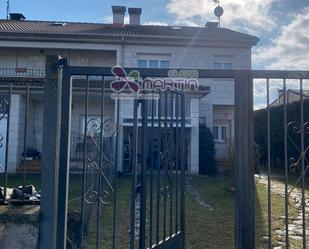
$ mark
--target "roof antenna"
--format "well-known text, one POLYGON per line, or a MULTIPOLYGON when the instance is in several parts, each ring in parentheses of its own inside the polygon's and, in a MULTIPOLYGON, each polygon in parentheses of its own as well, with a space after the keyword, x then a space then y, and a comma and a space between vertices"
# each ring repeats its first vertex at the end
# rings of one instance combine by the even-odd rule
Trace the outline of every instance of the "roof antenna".
POLYGON ((220 5, 220 0, 214 0, 214 1, 217 5, 217 6, 214 11, 214 13, 218 20, 218 24, 220 28, 221 20, 221 16, 223 15, 224 11, 224 10, 220 5))
POLYGON ((7 3, 6 16, 7 21, 9 19, 10 7, 10 2, 11 1, 7 0, 7 3))

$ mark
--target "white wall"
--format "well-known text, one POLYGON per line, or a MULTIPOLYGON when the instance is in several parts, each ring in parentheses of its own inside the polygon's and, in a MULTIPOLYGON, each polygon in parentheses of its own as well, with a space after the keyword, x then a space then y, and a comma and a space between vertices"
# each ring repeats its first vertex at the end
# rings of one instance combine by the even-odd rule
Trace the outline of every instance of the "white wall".
MULTIPOLYGON (((68 59, 69 64, 83 66, 113 66, 117 64, 127 67, 136 67, 139 55, 145 58, 150 57, 169 59, 171 68, 185 68, 198 69, 213 68, 214 64, 218 58, 226 56, 230 58, 235 69, 251 69, 251 53, 250 49, 245 48, 222 48, 219 43, 217 47, 188 47, 166 46, 118 45, 94 44, 90 46, 86 44, 71 43, 66 44, 42 42, 26 43, 13 42, 10 44, 1 44, 4 48, 0 48, 0 67, 11 68, 20 67, 44 69, 45 54, 60 54, 68 59), (22 48, 6 48, 8 46, 28 46, 28 49, 22 48)), ((233 82, 227 81, 218 81, 201 79, 200 84, 211 87, 211 93, 199 101, 196 99, 191 101, 191 109, 193 116, 191 122, 192 126, 191 133, 191 154, 190 163, 191 171, 195 173, 198 166, 198 127, 199 117, 206 117, 206 123, 209 127, 213 127, 214 105, 234 105, 234 89, 233 82)), ((39 147, 42 145, 42 129, 40 126, 42 122, 42 106, 34 104, 34 125, 37 139, 30 142, 39 147)), ((22 124, 17 125, 24 110, 23 97, 19 97, 19 106, 16 112, 15 124, 17 133, 15 137, 21 137, 22 124)), ((82 107, 78 102, 73 103, 72 129, 78 130, 79 121, 80 117, 77 110, 81 111, 82 107)), ((20 140, 15 147, 11 154, 15 153, 16 157, 15 161, 19 160, 20 154, 20 140)), ((122 114, 127 114, 132 105, 126 105, 121 111, 122 114)), ((97 112, 97 108, 94 104, 90 112, 97 112)), ((110 111, 114 112, 116 107, 110 106, 110 111)))
MULTIPOLYGON (((22 158, 23 144, 23 137, 24 131, 23 133, 24 124, 25 106, 23 102, 23 98, 21 95, 13 94, 12 97, 12 103, 10 109, 11 114, 10 115, 9 137, 8 156, 8 172, 16 172, 16 170, 19 166, 22 158)), ((0 132, 6 132, 5 130, 0 132)))
POLYGON ((40 49, 4 48, 0 48, 0 68, 17 68, 40 69, 45 69, 45 55, 60 55, 68 60, 69 65, 76 66, 88 66, 109 67, 114 66, 117 62, 117 51, 102 51, 80 50, 74 50, 52 49, 40 49))
POLYGON ((156 55, 160 54, 165 57, 168 56, 170 57, 170 68, 185 68, 198 69, 213 68, 214 56, 217 55, 225 55, 234 56, 235 68, 242 69, 251 69, 251 54, 250 49, 236 48, 220 48, 192 47, 152 46, 130 45, 126 45, 123 50, 125 55, 124 58, 125 58, 124 65, 126 67, 137 67, 137 54, 156 55))

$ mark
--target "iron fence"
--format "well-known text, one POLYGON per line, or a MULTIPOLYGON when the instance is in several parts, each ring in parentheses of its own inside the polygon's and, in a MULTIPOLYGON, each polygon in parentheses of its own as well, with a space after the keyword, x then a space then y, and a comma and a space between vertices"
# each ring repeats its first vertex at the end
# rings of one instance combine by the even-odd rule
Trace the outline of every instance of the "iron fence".
POLYGON ((263 177, 267 181, 266 185, 267 189, 267 233, 268 241, 267 248, 272 248, 283 244, 287 248, 308 248, 308 233, 307 229, 308 225, 308 195, 307 191, 308 187, 308 145, 308 115, 306 115, 308 108, 305 101, 305 88, 308 88, 308 72, 287 74, 274 78, 270 73, 261 79, 256 83, 265 90, 265 99, 263 108, 255 112, 256 119, 256 135, 259 142, 258 144, 263 151, 259 162, 266 165, 266 175, 258 177, 258 182, 263 182, 263 177), (289 100, 288 95, 289 89, 297 89, 294 97, 289 100), (279 201, 283 207, 284 213, 278 214, 276 209, 279 201), (277 96, 274 100, 273 93, 273 88, 277 89, 277 96), (282 221, 284 225, 278 229, 278 220, 282 221), (274 194, 283 199, 282 201, 275 199, 274 194))
MULTIPOLYGON (((117 248, 117 186, 120 146, 120 109, 119 100, 110 100, 111 68, 92 68, 60 66, 57 58, 47 58, 46 80, 13 77, 0 80, 0 124, 7 129, 1 129, 0 148, 4 152, 1 178, 2 192, 1 201, 3 205, 9 201, 8 185, 10 177, 10 170, 20 164, 20 172, 16 177, 21 178, 22 186, 14 192, 21 193, 19 201, 36 203, 41 195, 29 195, 27 185, 28 165, 34 160, 40 161, 42 153, 42 193, 39 244, 45 248, 65 248, 68 243, 74 243, 82 249, 92 241, 93 248, 102 248, 102 241, 107 241, 110 248, 117 248), (71 160, 76 158, 80 165, 81 173, 78 179, 82 187, 77 196, 69 197, 69 173, 71 160), (78 131, 72 133, 74 110, 81 100, 82 113, 78 120, 78 131), (116 111, 116 115, 112 117, 106 114, 110 103, 116 111), (101 228, 101 222, 107 223, 112 232, 108 233, 101 228), (20 138, 14 153, 13 136, 20 138), (100 105, 95 114, 91 112, 94 102, 100 105), (104 216, 107 211, 110 215, 109 220, 104 216), (18 156, 12 164, 13 154, 18 156), (42 114, 42 118, 37 118, 38 113, 42 114), (101 232, 106 236, 103 240, 101 232)), ((272 156, 274 152, 271 141, 273 108, 271 101, 271 85, 273 80, 280 80, 283 91, 281 110, 283 117, 281 121, 282 137, 281 149, 283 152, 282 161, 284 172, 282 197, 284 209, 284 225, 282 238, 285 248, 292 248, 295 238, 291 230, 295 229, 292 217, 296 210, 298 217, 298 223, 301 227, 298 238, 303 248, 307 248, 307 206, 308 134, 308 121, 305 114, 304 85, 309 78, 309 72, 303 71, 205 70, 198 70, 199 78, 219 78, 232 79, 235 87, 235 241, 235 248, 255 248, 256 231, 255 224, 255 192, 253 140, 254 133, 253 118, 253 80, 260 80, 258 84, 264 84, 266 91, 266 119, 264 123, 266 130, 266 181, 267 197, 262 200, 267 203, 267 247, 271 248, 277 245, 277 236, 273 206, 275 192, 272 156), (287 97, 288 83, 291 79, 296 82, 299 93, 297 105, 299 112, 291 118, 288 113, 291 107, 287 97), (295 149, 292 156, 289 151, 292 146, 295 149)), ((134 102, 132 125, 133 129, 129 152, 131 156, 130 201, 130 248, 183 248, 185 240, 185 190, 184 186, 186 158, 184 133, 187 124, 186 119, 185 96, 176 92, 159 93, 159 101, 149 100, 139 100, 134 102)), ((141 77, 168 77, 168 70, 140 69, 141 77)))
POLYGON ((39 186, 33 186, 34 183, 27 180, 28 176, 34 174, 40 173, 42 165, 41 161, 42 133, 39 129, 43 124, 43 105, 40 105, 41 111, 41 115, 36 115, 36 105, 43 97, 42 81, 25 81, 21 82, 9 81, 5 79, 0 79, 0 136, 1 140, 0 147, 1 172, 0 179, 1 192, 0 199, 1 204, 17 203, 32 204, 38 204, 40 200, 39 186), (16 186, 12 184, 17 182, 21 183, 16 186))

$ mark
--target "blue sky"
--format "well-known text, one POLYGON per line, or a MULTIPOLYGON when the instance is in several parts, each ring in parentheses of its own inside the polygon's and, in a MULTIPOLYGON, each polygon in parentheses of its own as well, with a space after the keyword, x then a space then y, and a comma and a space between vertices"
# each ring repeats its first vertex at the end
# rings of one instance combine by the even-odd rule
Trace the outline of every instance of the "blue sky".
MULTIPOLYGON (((252 34, 258 36, 261 40, 258 46, 253 49, 253 69, 309 69, 309 0, 221 0, 221 6, 224 8, 225 12, 222 18, 222 26, 232 29, 252 34)), ((111 5, 123 5, 129 7, 143 7, 142 22, 144 24, 181 25, 188 26, 204 26, 206 22, 216 20, 213 14, 213 11, 216 5, 213 0, 132 0, 128 1, 92 0, 10 0, 11 6, 11 12, 22 12, 29 20, 52 20, 67 21, 90 22, 111 22, 111 5)), ((264 99, 262 96, 265 92, 265 88, 261 84, 255 87, 255 95, 258 103, 262 103, 264 99)), ((5 18, 6 14, 6 0, 0 0, 0 14, 1 18, 5 18)), ((276 95, 277 89, 281 87, 281 82, 274 84, 272 95, 276 95)))

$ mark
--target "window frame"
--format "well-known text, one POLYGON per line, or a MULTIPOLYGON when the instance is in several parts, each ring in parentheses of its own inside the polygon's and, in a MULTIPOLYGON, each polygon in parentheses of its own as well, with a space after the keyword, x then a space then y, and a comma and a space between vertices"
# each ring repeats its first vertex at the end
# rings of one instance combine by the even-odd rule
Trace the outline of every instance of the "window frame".
POLYGON ((160 69, 169 69, 170 67, 170 60, 166 59, 140 59, 140 57, 137 61, 137 67, 139 68, 143 68, 160 69), (151 63, 153 62, 157 63, 157 67, 151 67, 151 63), (143 61, 145 63, 146 67, 141 67, 140 64, 143 61), (166 63, 166 66, 163 67, 163 64, 166 63))
POLYGON ((159 69, 160 67, 160 61, 159 60, 151 59, 148 61, 148 67, 154 69, 159 69), (156 67, 152 67, 151 64, 152 63, 156 63, 156 67))
POLYGON ((148 68, 148 61, 144 59, 138 59, 137 65, 138 63, 137 67, 138 65, 138 68, 148 68), (140 66, 140 62, 144 62, 145 63, 145 67, 140 66))
POLYGON ((228 137, 228 127, 229 129, 228 125, 213 125, 213 138, 215 142, 220 143, 225 143, 227 142, 229 138, 228 137), (215 127, 217 130, 218 135, 216 139, 215 134, 215 127), (225 138, 223 138, 223 129, 225 129, 225 138))
POLYGON ((169 69, 170 67, 170 61, 168 60, 160 60, 159 65, 160 63, 159 68, 164 69, 169 69), (167 65, 167 67, 163 67, 163 65, 161 64, 166 63, 167 65))

